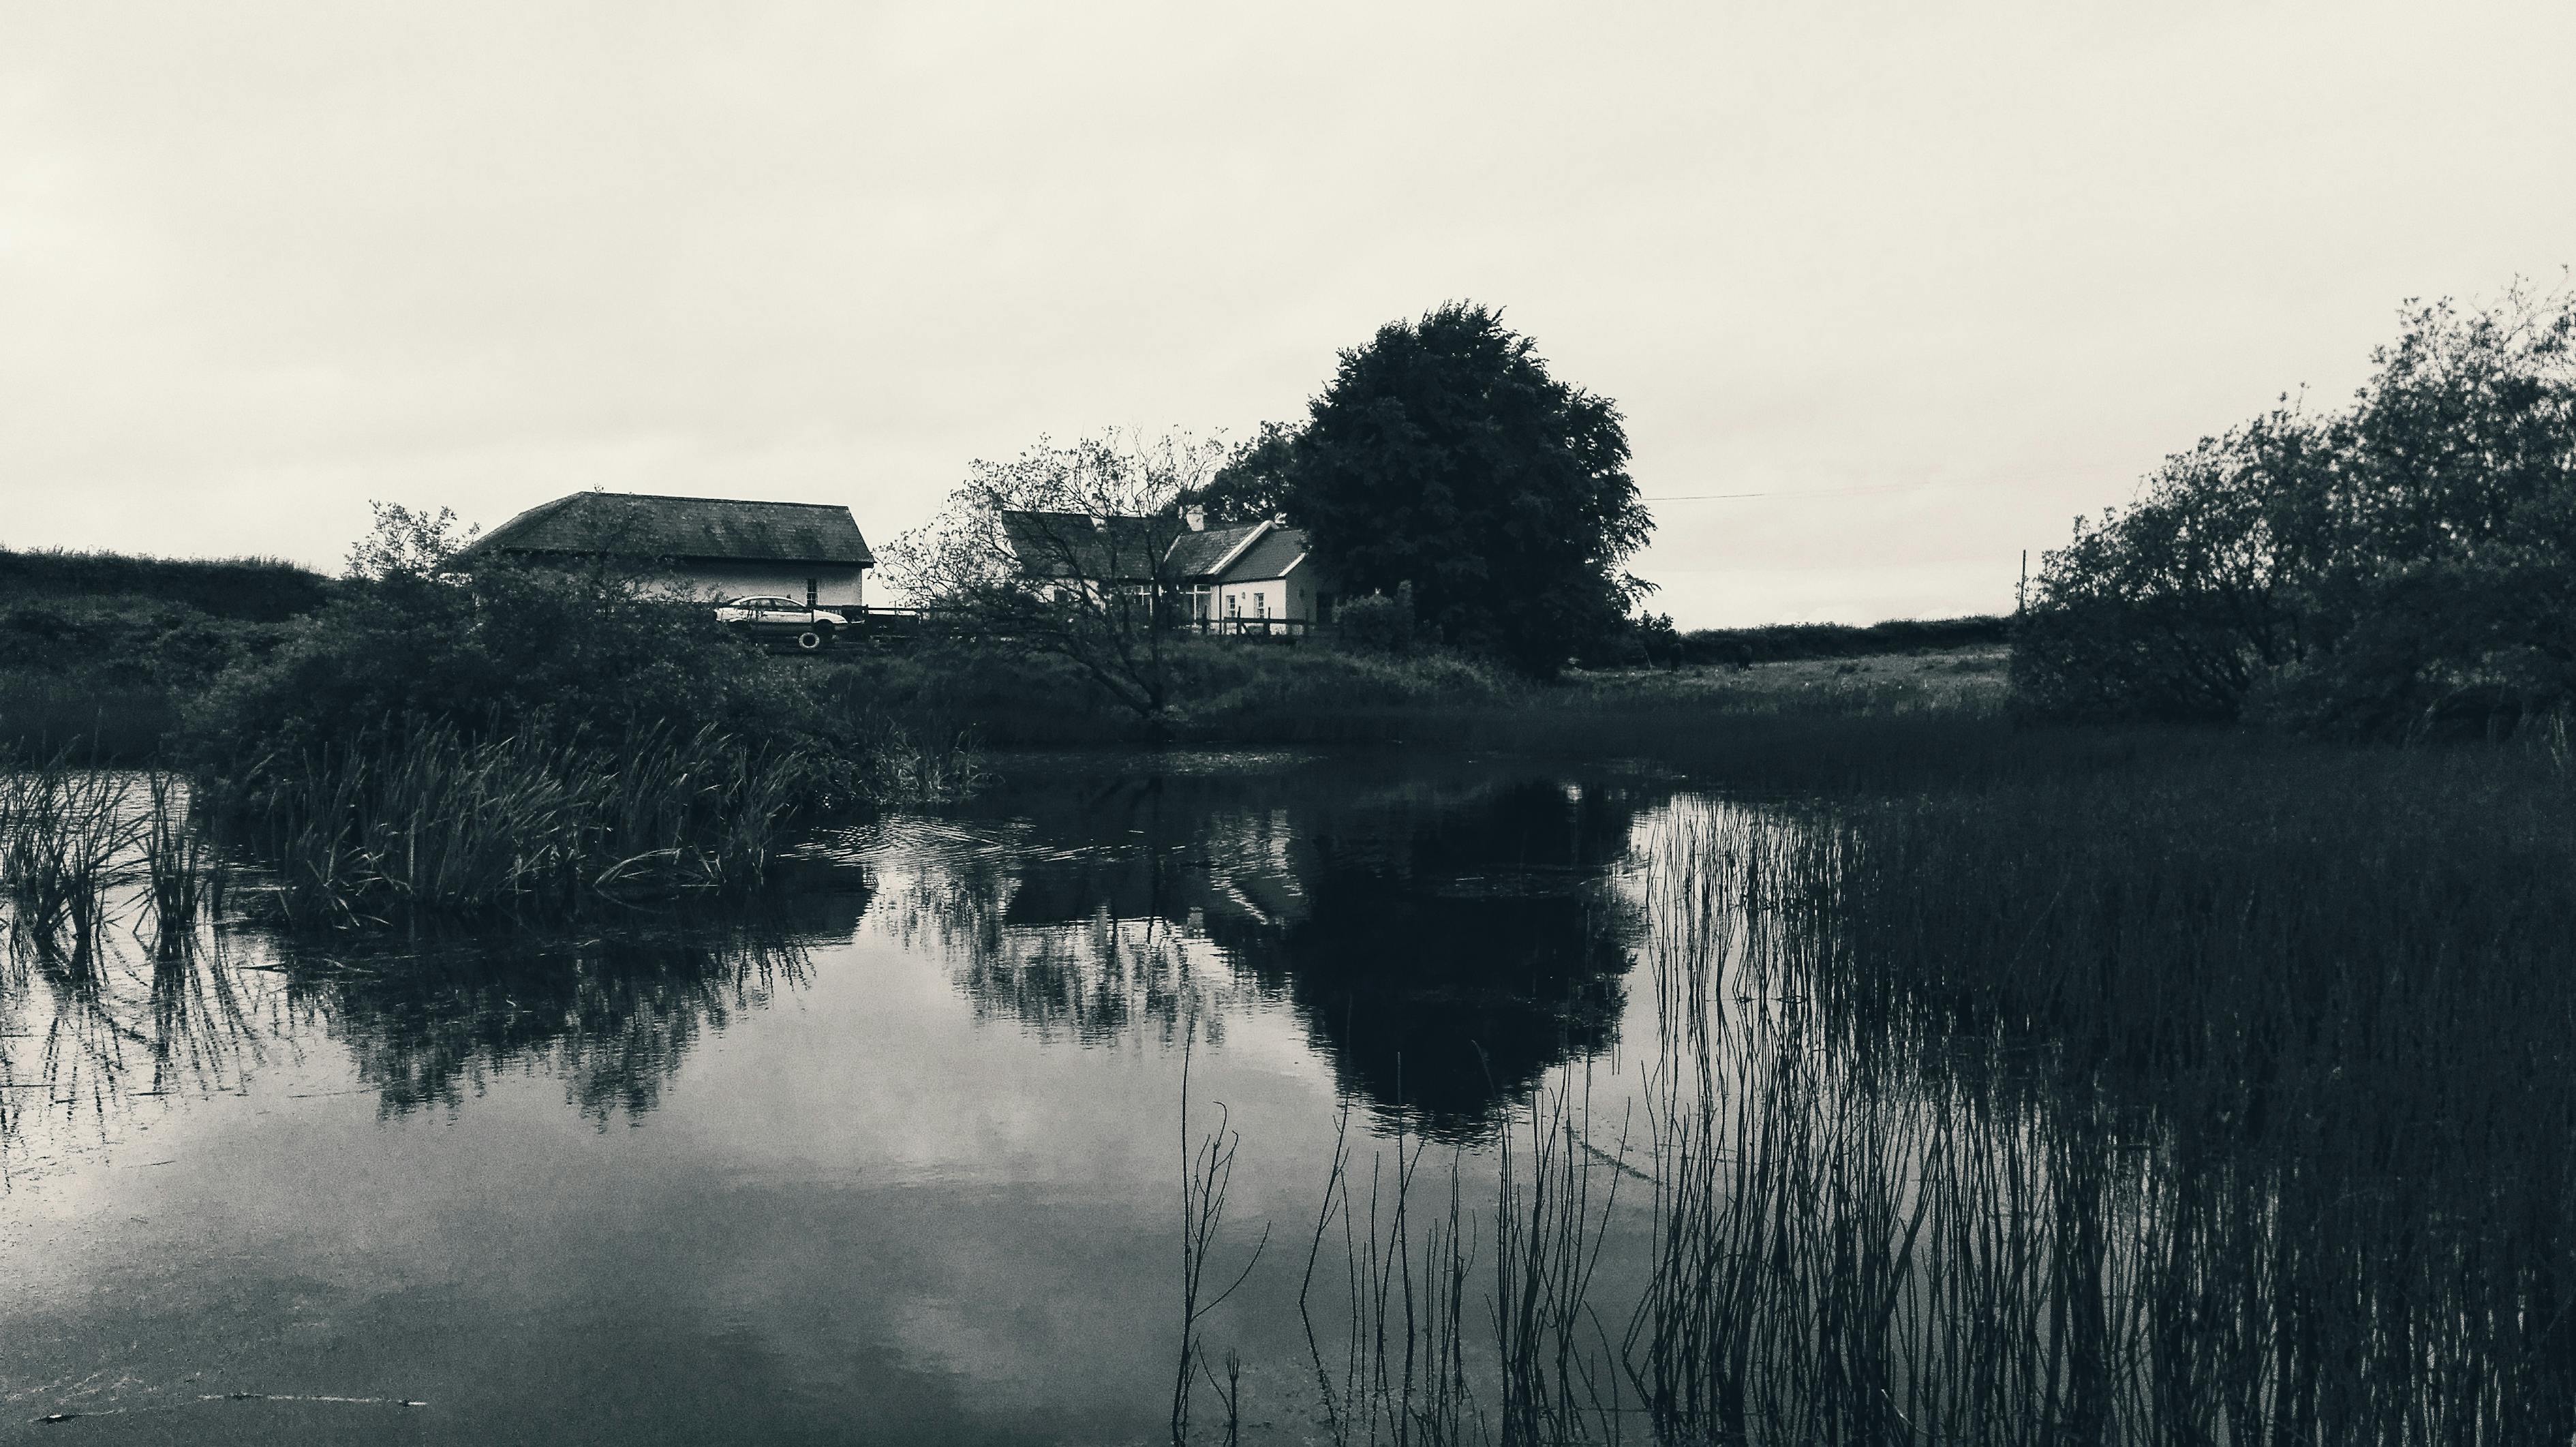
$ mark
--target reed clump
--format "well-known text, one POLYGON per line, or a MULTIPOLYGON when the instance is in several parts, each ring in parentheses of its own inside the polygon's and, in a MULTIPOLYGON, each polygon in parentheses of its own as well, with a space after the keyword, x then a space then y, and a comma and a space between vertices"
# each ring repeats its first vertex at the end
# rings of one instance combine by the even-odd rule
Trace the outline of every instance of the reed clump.
POLYGON ((31 951, 48 962, 83 972, 92 967, 110 914, 111 895, 131 868, 130 852, 147 824, 129 805, 130 776, 76 767, 60 756, 32 767, 0 759, 0 889, 6 890, 12 947, 31 951))
POLYGON ((154 927, 156 954, 171 955, 186 949, 193 942, 202 907, 221 891, 221 874, 193 806, 193 794, 180 776, 156 768, 143 776, 147 807, 136 828, 147 911, 154 927))
POLYGON ((265 764, 224 803, 226 832, 277 871, 276 905, 293 921, 328 923, 381 922, 394 913, 562 909, 602 896, 660 896, 737 892, 758 884, 818 796, 830 798, 832 784, 805 755, 744 744, 713 724, 688 733, 652 725, 615 744, 549 740, 520 732, 476 739, 443 721, 323 745, 286 764, 265 764))

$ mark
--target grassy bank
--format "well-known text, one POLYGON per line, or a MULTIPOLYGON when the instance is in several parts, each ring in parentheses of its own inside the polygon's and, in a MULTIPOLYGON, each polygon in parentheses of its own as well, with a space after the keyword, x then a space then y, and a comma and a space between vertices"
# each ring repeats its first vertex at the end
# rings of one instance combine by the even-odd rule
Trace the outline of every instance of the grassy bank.
POLYGON ((329 599, 331 580, 291 562, 274 558, 177 559, 94 551, 0 549, 0 603, 33 600, 117 599, 182 606, 209 617, 251 622, 280 622, 316 611, 329 599))
MULTIPOLYGON (((1570 672, 1554 684, 1532 684, 1445 652, 1390 656, 1318 642, 1298 646, 1192 640, 1174 646, 1175 701, 1166 724, 1175 742, 1206 745, 1413 744, 1604 753, 1702 752, 1710 727, 1764 720, 1956 718, 1982 728, 2003 722, 2004 654, 1996 648, 1768 665, 1570 672)), ((951 646, 909 654, 832 660, 820 666, 825 685, 847 707, 873 707, 927 735, 967 731, 994 748, 1135 744, 1152 736, 1132 712, 1062 659, 1014 657, 991 649, 951 646)))
POLYGON ((274 559, 174 560, 108 553, 0 550, 0 745, 40 759, 68 750, 94 762, 141 763, 159 756, 178 728, 183 708, 228 667, 264 656, 286 637, 290 620, 313 613, 328 600, 331 584, 316 573, 274 559))
POLYGON ((1825 659, 1855 659, 1933 652, 2000 649, 2010 644, 2010 617, 1980 615, 1945 619, 1887 621, 1870 625, 1786 624, 1743 628, 1694 630, 1681 636, 1681 652, 1685 662, 1722 665, 1825 659))

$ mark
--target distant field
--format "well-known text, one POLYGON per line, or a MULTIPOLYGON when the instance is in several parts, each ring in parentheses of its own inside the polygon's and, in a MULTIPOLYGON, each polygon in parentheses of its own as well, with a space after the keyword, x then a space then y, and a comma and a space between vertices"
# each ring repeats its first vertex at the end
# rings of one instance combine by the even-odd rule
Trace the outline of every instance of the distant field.
POLYGON ((1875 708, 1954 708, 1978 711, 2002 706, 2007 686, 2009 651, 2001 645, 1985 644, 1957 649, 1759 663, 1749 668, 1695 663, 1674 671, 1645 668, 1586 673, 1571 680, 1576 688, 1600 694, 1750 709, 1789 708, 1801 711, 1869 711, 1875 708))

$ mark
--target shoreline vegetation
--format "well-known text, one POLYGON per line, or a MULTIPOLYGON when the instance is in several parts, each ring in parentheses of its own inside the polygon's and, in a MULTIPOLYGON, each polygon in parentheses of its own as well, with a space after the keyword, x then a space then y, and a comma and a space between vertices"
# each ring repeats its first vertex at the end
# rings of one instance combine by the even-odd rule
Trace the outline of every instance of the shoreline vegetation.
POLYGON ((1330 1441, 1987 1442, 2563 1442, 2576 1426, 2576 1185, 2565 1166, 2576 1084, 2566 1065, 2576 991, 2559 962, 2571 918, 2568 780, 2548 759, 2493 751, 2320 750, 2191 773, 2204 792, 2157 793, 2135 777, 2013 785, 1978 798, 1807 803, 1676 813, 1641 851, 1640 981, 1655 1003, 1655 1038, 1629 1042, 1645 1108, 1601 1115, 1582 1066, 1562 1066, 1479 1156, 1422 1138, 1334 1152, 1306 1250, 1300 1311, 1330 1441))

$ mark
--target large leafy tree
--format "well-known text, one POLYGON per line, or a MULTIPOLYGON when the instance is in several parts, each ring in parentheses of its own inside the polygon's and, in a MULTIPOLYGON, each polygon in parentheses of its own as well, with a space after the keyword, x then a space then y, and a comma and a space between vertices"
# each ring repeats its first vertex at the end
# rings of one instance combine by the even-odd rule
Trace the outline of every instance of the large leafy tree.
POLYGON ((1543 676, 1619 629, 1630 606, 1649 586, 1623 572, 1623 564, 1648 537, 1652 524, 1628 472, 1629 448, 1615 404, 1554 378, 1529 339, 1505 327, 1498 312, 1472 303, 1450 303, 1414 321, 1389 323, 1366 345, 1342 353, 1334 380, 1316 400, 1285 469, 1284 501, 1352 592, 1393 591, 1409 582, 1421 618, 1450 642, 1543 676))

